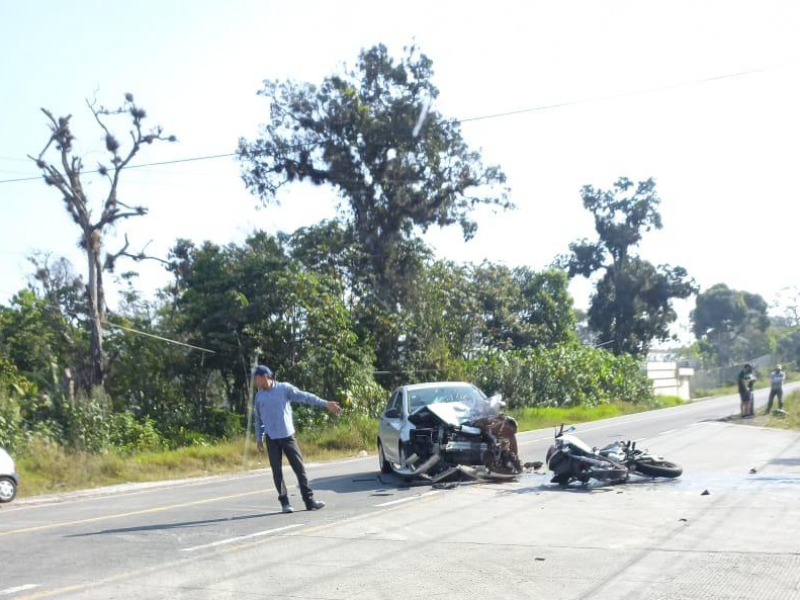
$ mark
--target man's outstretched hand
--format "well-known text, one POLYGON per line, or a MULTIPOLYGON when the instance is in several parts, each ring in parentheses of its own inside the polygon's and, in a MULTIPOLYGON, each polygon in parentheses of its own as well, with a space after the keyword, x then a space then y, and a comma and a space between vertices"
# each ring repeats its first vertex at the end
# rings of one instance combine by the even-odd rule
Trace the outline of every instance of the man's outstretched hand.
POLYGON ((339 415, 341 411, 341 407, 337 402, 329 401, 328 401, 326 405, 326 409, 330 412, 335 415, 339 415))

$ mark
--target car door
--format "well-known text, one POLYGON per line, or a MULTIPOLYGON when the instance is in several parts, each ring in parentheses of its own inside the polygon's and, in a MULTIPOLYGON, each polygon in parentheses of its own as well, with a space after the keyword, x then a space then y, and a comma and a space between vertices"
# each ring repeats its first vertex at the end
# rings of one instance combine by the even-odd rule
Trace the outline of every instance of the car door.
POLYGON ((398 454, 400 435, 400 431, 403 421, 402 398, 402 390, 398 389, 393 393, 387 406, 380 418, 379 429, 379 434, 384 451, 384 455, 388 461, 397 463, 399 459, 398 454))

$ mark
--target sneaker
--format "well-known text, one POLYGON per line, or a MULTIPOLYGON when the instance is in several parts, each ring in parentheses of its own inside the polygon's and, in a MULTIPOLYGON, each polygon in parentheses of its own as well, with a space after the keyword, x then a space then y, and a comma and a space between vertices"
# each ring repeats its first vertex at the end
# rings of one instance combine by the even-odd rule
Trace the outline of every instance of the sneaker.
POLYGON ((326 505, 324 501, 318 501, 313 499, 305 502, 306 509, 310 511, 322 509, 326 505))
POLYGON ((281 512, 286 514, 295 512, 294 511, 294 510, 290 504, 284 504, 283 506, 282 504, 281 512))

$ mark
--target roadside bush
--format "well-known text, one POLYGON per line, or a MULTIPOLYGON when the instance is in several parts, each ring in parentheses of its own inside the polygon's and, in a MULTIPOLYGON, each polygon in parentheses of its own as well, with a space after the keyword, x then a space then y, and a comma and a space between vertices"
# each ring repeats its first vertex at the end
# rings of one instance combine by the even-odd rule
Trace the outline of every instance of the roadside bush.
POLYGON ((5 448, 12 452, 16 450, 21 443, 23 436, 23 430, 19 404, 14 397, 0 390, 0 446, 5 448))
POLYGON ((510 408, 545 406, 594 406, 601 403, 616 400, 635 403, 652 401, 652 387, 638 360, 626 355, 616 356, 605 350, 570 343, 556 345, 549 348, 540 347, 510 351, 486 350, 470 363, 471 379, 488 394, 501 393, 510 408))
POLYGON ((138 420, 131 412, 125 412, 112 415, 108 444, 119 452, 130 453, 148 450, 158 450, 165 447, 165 442, 156 428, 153 420, 148 418, 138 420))

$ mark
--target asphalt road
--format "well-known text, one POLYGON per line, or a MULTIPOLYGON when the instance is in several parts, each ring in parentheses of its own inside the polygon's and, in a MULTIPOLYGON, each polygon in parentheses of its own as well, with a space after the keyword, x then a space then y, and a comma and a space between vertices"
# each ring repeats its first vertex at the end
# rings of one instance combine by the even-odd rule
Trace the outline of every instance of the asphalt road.
MULTIPOLYGON (((392 477, 378 477, 375 457, 308 466, 313 488, 329 504, 323 511, 281 515, 268 470, 182 483, 132 487, 124 492, 104 490, 54 500, 30 499, 0 509, 0 599, 69 598, 146 598, 151 599, 301 598, 348 599, 397 597, 598 599, 705 598, 800 599, 800 434, 719 421, 738 412, 738 397, 731 396, 668 409, 580 425, 576 434, 594 446, 620 438, 633 439, 684 466, 684 476, 674 481, 640 480, 617 486, 559 489, 544 474, 528 474, 512 484, 461 485, 451 490, 404 486, 392 477)), ((551 429, 521 434, 520 447, 523 460, 542 460, 552 438, 551 429)), ((757 406, 765 405, 766 391, 757 392, 757 406)), ((297 490, 292 490, 295 508, 302 508, 297 490)))

